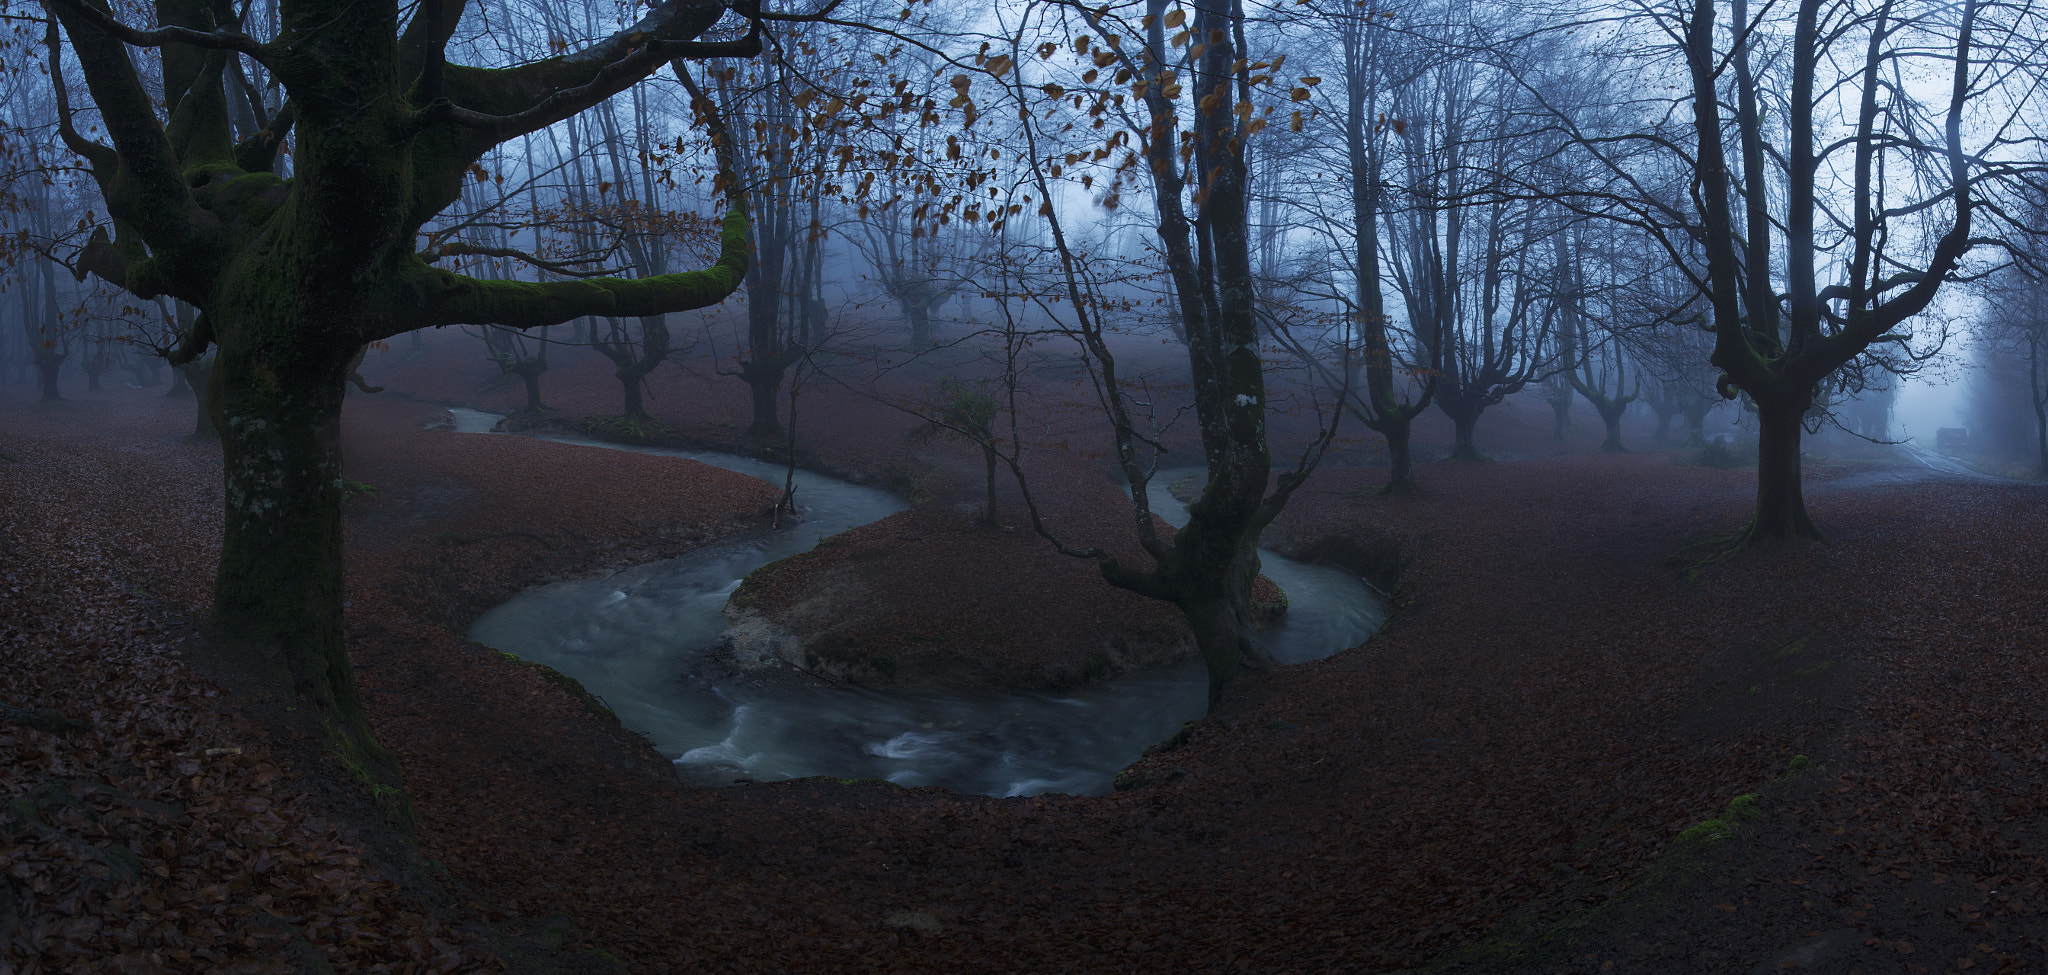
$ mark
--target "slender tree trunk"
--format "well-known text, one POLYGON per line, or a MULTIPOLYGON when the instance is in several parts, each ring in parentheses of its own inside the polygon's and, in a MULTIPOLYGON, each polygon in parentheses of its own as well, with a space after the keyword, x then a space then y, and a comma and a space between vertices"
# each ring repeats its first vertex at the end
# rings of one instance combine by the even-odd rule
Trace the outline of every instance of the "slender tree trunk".
POLYGON ((984 444, 983 449, 985 462, 986 484, 986 502, 983 519, 985 526, 993 527, 998 524, 997 513, 997 486, 998 458, 995 450, 984 444))
POLYGON ((1670 438, 1669 431, 1672 420, 1676 415, 1675 411, 1656 409, 1657 425, 1653 434, 1653 440, 1657 443, 1668 443, 1670 438))
POLYGON ((1600 450, 1604 452, 1624 453, 1628 451, 1621 441, 1621 425, 1628 404, 1624 401, 1599 404, 1599 412, 1605 428, 1606 436, 1600 450))
POLYGON ((1454 448, 1449 460, 1463 462, 1482 462, 1488 459, 1477 450, 1475 438, 1476 422, 1480 413, 1478 409, 1468 409, 1462 406, 1453 406, 1440 395, 1439 406, 1454 422, 1454 448))
POLYGON ((40 382, 40 399, 44 402, 62 401, 58 386, 59 371, 69 355, 57 347, 55 340, 61 326, 54 271, 50 262, 42 261, 43 300, 40 316, 32 310, 29 287, 22 290, 24 335, 31 349, 40 382), (35 320, 42 323, 39 327, 32 325, 35 320))
POLYGON ((2048 398, 2043 398, 2040 365, 2041 351, 2041 339, 2038 332, 2031 331, 2027 333, 2029 346, 2029 364, 2030 398, 2036 417, 2037 453, 2039 460, 2039 472, 2044 478, 2048 478, 2048 398))
POLYGON ((1411 446, 1412 416, 1404 412, 1397 416, 1389 416, 1378 429, 1386 439, 1391 469, 1388 482, 1382 490, 1382 494, 1406 494, 1418 491, 1419 487, 1414 471, 1411 446))
POLYGON ((528 411, 538 412, 546 409, 541 396, 540 378, 545 365, 536 368, 534 363, 524 363, 518 371, 525 388, 527 400, 526 407, 528 411))
POLYGON ((140 388, 150 388, 162 383, 161 371, 162 361, 152 356, 144 356, 131 353, 124 359, 122 368, 131 374, 135 381, 135 385, 140 388))
POLYGON ((2039 472, 2042 477, 2048 478, 2048 406, 2037 396, 2035 400, 2035 412, 2037 419, 2036 431, 2037 435, 2037 452, 2039 459, 2039 472))
POLYGON ((46 402, 62 401, 58 385, 59 373, 65 358, 62 354, 45 353, 38 351, 35 363, 39 379, 41 401, 46 402))
POLYGON ((1553 429, 1554 440, 1563 441, 1570 424, 1570 416, 1571 396, 1561 397, 1551 396, 1546 398, 1553 411, 1554 424, 1553 429))
MULTIPOLYGON (((765 222, 756 227, 757 258, 747 278, 748 338, 749 346, 741 362, 740 377, 749 386, 752 412, 747 436, 764 439, 781 438, 785 431, 778 417, 778 393, 787 369, 781 324, 785 300, 782 290, 788 247, 788 236, 770 231, 765 222)), ((775 227, 788 223, 787 201, 773 200, 763 206, 771 211, 775 227)))
POLYGON ((745 433, 750 437, 770 439, 782 436, 785 432, 778 416, 778 393, 786 368, 779 357, 770 358, 763 356, 742 364, 741 377, 749 386, 752 408, 752 419, 745 433))
POLYGON ((1694 405, 1684 407, 1683 412, 1687 425, 1687 439, 1683 446, 1692 447, 1704 447, 1708 441, 1704 432, 1704 421, 1711 411, 1713 404, 1709 401, 1699 401, 1694 405))
POLYGON ((2039 472, 2042 477, 2048 478, 2048 405, 2044 405, 2041 400, 2036 399, 2035 403, 2037 443, 2037 453, 2039 460, 2039 472))
MULTIPOLYGON (((1155 568, 1142 572, 1096 554, 1103 576, 1112 584, 1176 605, 1191 626, 1207 670, 1212 708, 1243 664, 1267 668, 1271 662, 1250 640, 1249 594, 1258 569, 1257 542, 1262 529, 1278 512, 1298 480, 1292 472, 1282 476, 1281 488, 1267 498, 1273 468, 1266 427, 1267 401, 1247 232, 1245 163, 1231 112, 1196 113, 1187 142, 1178 137, 1172 106, 1156 90, 1142 97, 1153 118, 1153 136, 1146 142, 1159 240, 1187 330, 1195 413, 1208 475, 1199 499, 1188 506, 1188 520, 1168 542, 1151 534, 1149 518, 1138 526, 1155 568), (1179 146, 1188 145, 1204 203, 1192 227, 1183 208, 1179 146)), ((1241 10, 1217 0, 1197 0, 1191 33, 1210 42, 1190 74, 1190 88, 1227 95, 1242 37, 1241 10)), ((1131 420, 1121 391, 1111 393, 1109 404, 1117 431, 1119 463, 1134 484, 1143 480, 1131 420)), ((1165 0, 1148 0, 1146 46, 1156 63, 1166 60, 1163 23, 1165 0)), ((1107 389, 1118 390, 1114 359, 1097 328, 1083 330, 1107 389)), ((1049 222, 1063 257, 1068 254, 1056 217, 1049 222)), ((1081 315, 1080 292, 1069 291, 1081 315)))
POLYGON ((1755 399, 1759 423, 1758 491, 1755 516, 1743 533, 1749 539, 1788 539, 1796 537, 1820 538, 1804 507, 1800 454, 1803 414, 1810 404, 1809 396, 1778 399, 1755 399))
POLYGON ((210 387, 211 366, 194 362, 174 367, 174 371, 190 390, 196 391, 197 408, 192 440, 203 442, 218 442, 220 438, 206 392, 210 387))
POLYGON ((624 417, 638 421, 648 419, 643 400, 643 381, 647 371, 638 363, 619 367, 615 374, 622 384, 624 417))
POLYGON ((920 298, 904 301, 903 307, 910 326, 910 344, 913 350, 925 350, 934 347, 934 338, 929 305, 920 298))

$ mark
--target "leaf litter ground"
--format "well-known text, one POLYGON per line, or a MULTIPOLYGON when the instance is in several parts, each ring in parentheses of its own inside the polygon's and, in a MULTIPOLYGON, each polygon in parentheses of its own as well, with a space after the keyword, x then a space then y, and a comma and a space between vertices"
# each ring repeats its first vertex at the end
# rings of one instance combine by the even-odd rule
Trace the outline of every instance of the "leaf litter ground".
MULTIPOLYGON (((527 585, 662 557, 751 524, 773 493, 754 482, 685 462, 421 429, 438 408, 388 396, 349 401, 350 476, 376 489, 349 506, 349 633, 373 726, 405 763, 422 853, 447 871, 432 884, 407 880, 311 752, 187 666, 219 529, 217 451, 183 440, 191 403, 129 390, 54 409, 9 404, 0 427, 0 653, 4 653, 0 925, 14 971, 285 971, 318 955, 342 971, 531 970, 544 963, 644 971, 1387 971, 1430 964, 1461 971, 1722 972, 1816 964, 1829 971, 2038 971, 2048 968, 2043 820, 2048 742, 2048 619, 2038 600, 2048 519, 2039 487, 1817 471, 1810 503, 1831 541, 1749 554, 1686 578, 1664 559, 1745 515, 1749 476, 1676 464, 1672 452, 1422 467, 1425 495, 1381 499, 1373 467, 1321 471, 1270 535, 1289 551, 1340 538, 1410 557, 1389 631, 1328 661, 1244 678, 1218 713, 1131 770, 1136 787, 1107 796, 1000 799, 817 781, 683 790, 658 755, 563 683, 460 639, 474 613, 527 585), (1680 835, 1752 793, 1757 814, 1702 842, 1680 835), (91 724, 66 731, 42 711, 91 724)), ((857 402, 818 410, 834 466, 879 477, 906 460, 900 431, 857 402)), ((1023 550, 1038 543, 1018 532, 1001 585, 1051 595, 1077 583, 1023 550)), ((713 412, 676 384, 661 401, 676 417, 713 412)))

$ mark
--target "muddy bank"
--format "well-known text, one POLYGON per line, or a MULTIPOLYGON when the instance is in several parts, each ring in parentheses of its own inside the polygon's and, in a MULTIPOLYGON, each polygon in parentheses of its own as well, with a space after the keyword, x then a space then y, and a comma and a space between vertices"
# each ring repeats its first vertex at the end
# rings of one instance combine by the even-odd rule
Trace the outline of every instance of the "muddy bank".
POLYGON ((1192 639, 1174 607, 1108 586, 1090 561, 1062 558, 1041 539, 1015 527, 986 528, 944 506, 926 504, 825 540, 811 551, 770 564, 748 575, 727 603, 727 620, 735 627, 733 653, 736 662, 780 661, 824 677, 875 686, 1034 690, 1072 687, 1186 658, 1193 653, 1192 639))

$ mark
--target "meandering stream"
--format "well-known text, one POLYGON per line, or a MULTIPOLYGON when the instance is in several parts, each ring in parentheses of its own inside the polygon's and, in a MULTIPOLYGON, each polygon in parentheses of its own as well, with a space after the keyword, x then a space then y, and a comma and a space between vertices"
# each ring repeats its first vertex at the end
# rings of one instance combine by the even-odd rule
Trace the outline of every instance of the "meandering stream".
MULTIPOLYGON (((471 639, 568 674, 612 708, 626 727, 645 734, 690 779, 713 785, 819 775, 884 779, 908 786, 936 785, 962 792, 1007 796, 1054 792, 1102 794, 1124 766, 1204 712, 1206 683, 1199 661, 1133 674, 1074 692, 998 694, 884 692, 794 675, 767 678, 703 676, 704 656, 723 636, 723 603, 744 576, 761 565, 808 549, 825 537, 903 510, 903 502, 884 492, 799 470, 797 496, 807 520, 785 531, 755 533, 714 543, 676 559, 652 563, 598 578, 554 583, 525 592, 481 615, 470 631, 471 639)), ((1359 578, 1334 568, 1302 564, 1262 551, 1263 569, 1290 597, 1286 621, 1257 635, 1260 644, 1284 664, 1317 659, 1366 640, 1385 618, 1381 602, 1359 578)), ((571 438, 549 438, 582 446, 682 457, 782 484, 784 467, 723 453, 627 447, 571 438)), ((1156 476, 1149 493, 1155 510, 1171 522, 1185 515, 1165 487, 1179 473, 1156 476)), ((453 409, 458 432, 489 432, 499 416, 453 409)))

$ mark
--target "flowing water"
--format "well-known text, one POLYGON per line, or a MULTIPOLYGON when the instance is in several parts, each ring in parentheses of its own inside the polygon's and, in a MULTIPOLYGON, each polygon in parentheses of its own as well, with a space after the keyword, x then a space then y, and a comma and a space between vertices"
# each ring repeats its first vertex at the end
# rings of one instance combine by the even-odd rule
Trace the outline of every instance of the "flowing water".
MULTIPOLYGON (((1102 794, 1124 766, 1204 712, 1207 684, 1198 660, 1138 673, 1072 692, 1004 694, 878 691, 796 675, 760 677, 719 675, 701 664, 723 635, 722 606, 746 572, 811 547, 822 538, 903 510, 903 503, 884 492, 798 470, 796 496, 807 520, 790 528, 722 540, 682 556, 591 579, 561 582, 530 589, 482 615, 470 630, 471 639, 571 675, 614 710, 626 727, 645 734, 690 780, 712 785, 818 775, 885 779, 906 786, 936 785, 963 792, 1008 796, 1053 792, 1102 794)), ((1284 664, 1316 659, 1365 641, 1385 618, 1382 604, 1355 575, 1262 553, 1264 570, 1290 597, 1285 623, 1256 635, 1260 644, 1284 664)), ((785 467, 716 452, 624 447, 569 438, 552 438, 581 446, 684 457, 782 484, 785 467)), ((1166 491, 1163 474, 1150 492, 1155 510, 1172 522, 1185 511, 1166 491)), ((454 409, 458 431, 488 432, 497 416, 454 409)))

